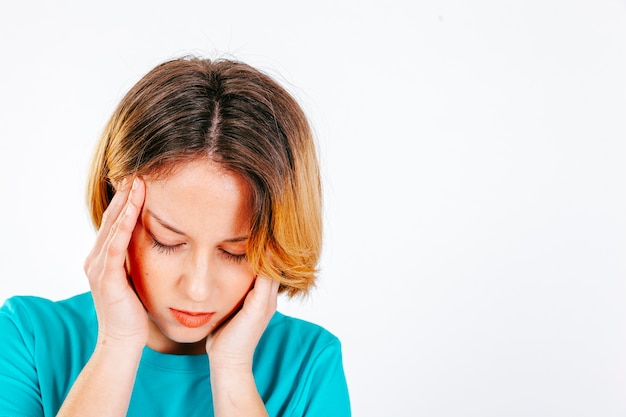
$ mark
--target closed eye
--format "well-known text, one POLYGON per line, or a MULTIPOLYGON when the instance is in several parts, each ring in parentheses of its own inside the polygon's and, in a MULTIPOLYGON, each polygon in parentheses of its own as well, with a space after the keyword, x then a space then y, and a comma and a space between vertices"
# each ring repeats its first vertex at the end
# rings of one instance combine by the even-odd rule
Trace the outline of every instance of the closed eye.
POLYGON ((230 261, 238 264, 242 262, 247 259, 247 255, 246 253, 240 254, 234 254, 227 251, 223 249, 220 249, 220 254, 226 259, 230 261))
POLYGON ((169 254, 173 253, 185 244, 183 243, 182 243, 174 245, 167 245, 160 242, 151 234, 153 233, 149 233, 150 236, 152 240, 152 248, 156 249, 159 253, 164 254, 169 254))

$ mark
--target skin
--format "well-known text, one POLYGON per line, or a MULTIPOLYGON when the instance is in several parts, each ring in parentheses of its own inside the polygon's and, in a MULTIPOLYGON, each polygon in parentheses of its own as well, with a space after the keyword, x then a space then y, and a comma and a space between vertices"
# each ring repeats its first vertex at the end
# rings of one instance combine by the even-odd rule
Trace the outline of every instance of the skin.
POLYGON ((250 217, 249 192, 244 181, 207 158, 178 166, 168 178, 127 179, 121 183, 105 214, 92 251, 85 262, 85 270, 89 279, 99 324, 98 342, 94 353, 74 384, 58 415, 63 416, 85 415, 124 416, 127 410, 142 350, 145 345, 164 353, 185 354, 207 352, 210 359, 215 416, 266 416, 267 412, 257 391, 252 371, 252 358, 259 339, 276 309, 279 282, 255 276, 244 258, 246 239, 250 217), (209 321, 198 327, 185 326, 176 320, 171 308, 187 311, 211 313, 209 321), (129 272, 134 288, 129 285, 129 272))
POLYGON ((251 266, 244 260, 252 210, 249 204, 250 194, 247 184, 238 176, 224 171, 213 163, 203 160, 187 164, 166 179, 145 178, 146 195, 142 210, 131 238, 128 250, 130 272, 137 293, 150 315, 149 348, 166 353, 205 353, 205 338, 220 323, 228 317, 236 306, 240 305, 255 279, 251 266), (171 309, 182 311, 211 313, 210 322, 196 328, 186 327, 176 320, 171 309))

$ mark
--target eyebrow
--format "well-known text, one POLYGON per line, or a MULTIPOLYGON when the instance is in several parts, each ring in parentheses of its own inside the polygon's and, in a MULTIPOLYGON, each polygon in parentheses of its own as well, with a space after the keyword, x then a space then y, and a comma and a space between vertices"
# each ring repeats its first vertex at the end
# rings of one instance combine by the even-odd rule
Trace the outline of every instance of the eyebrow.
MULTIPOLYGON (((155 219, 160 225, 169 230, 180 235, 187 235, 182 231, 169 224, 156 215, 156 214, 149 209, 145 209, 148 215, 155 219)), ((223 240, 223 242, 230 243, 237 243, 245 241, 249 238, 247 234, 243 236, 240 236, 223 240)))
POLYGON ((157 222, 167 229, 175 233, 182 235, 186 235, 186 234, 173 226, 164 221, 153 212, 151 210, 147 209, 146 210, 148 214, 148 215, 155 219, 157 222))
POLYGON ((232 243, 237 243, 245 241, 249 238, 248 237, 247 235, 245 236, 241 236, 224 240, 223 242, 232 243))

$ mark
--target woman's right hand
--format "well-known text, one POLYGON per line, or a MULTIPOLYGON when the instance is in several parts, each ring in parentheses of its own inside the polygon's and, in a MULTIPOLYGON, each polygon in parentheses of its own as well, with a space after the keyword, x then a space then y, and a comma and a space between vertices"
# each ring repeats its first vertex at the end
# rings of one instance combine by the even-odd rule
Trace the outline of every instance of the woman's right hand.
POLYGON ((127 249, 145 198, 145 184, 139 177, 133 179, 125 178, 118 187, 114 196, 105 212, 92 250, 85 261, 84 268, 88 278, 98 318, 98 345, 142 348, 148 341, 149 319, 141 302, 130 285, 126 265, 127 249))
POLYGON ((149 326, 149 318, 142 304, 129 283, 126 268, 127 249, 145 198, 145 183, 140 179, 135 177, 130 186, 128 178, 122 181, 103 216, 93 249, 85 261, 84 267, 91 288, 98 321, 98 340, 93 354, 82 370, 64 401, 57 417, 90 416, 123 416, 127 414, 142 350, 148 340, 149 326))

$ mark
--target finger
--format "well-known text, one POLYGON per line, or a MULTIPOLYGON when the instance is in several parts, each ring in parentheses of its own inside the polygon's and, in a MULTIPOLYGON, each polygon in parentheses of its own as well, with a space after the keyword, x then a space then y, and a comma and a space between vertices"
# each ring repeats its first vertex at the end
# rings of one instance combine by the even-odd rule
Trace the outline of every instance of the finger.
POLYGON ((271 279, 264 276, 257 276, 255 284, 255 289, 259 288, 259 293, 265 298, 271 299, 277 297, 278 291, 280 284, 277 280, 271 279))
POLYGON ((280 286, 280 282, 276 280, 272 280, 271 286, 269 294, 269 303, 270 301, 272 307, 272 311, 276 311, 278 302, 277 300, 278 298, 278 294, 280 286))
POLYGON ((131 188, 129 178, 124 178, 121 182, 103 215, 92 251, 89 257, 95 256, 101 252, 101 249, 109 234, 111 227, 117 220, 128 199, 131 188))
POLYGON ((141 211, 143 205, 145 200, 145 184, 144 180, 140 177, 134 177, 133 183, 128 199, 130 201, 141 211))
POLYGON ((135 178, 129 195, 127 201, 116 220, 110 229, 103 247, 103 254, 105 257, 105 268, 118 268, 124 264, 129 243, 145 198, 145 183, 139 178, 135 178))
POLYGON ((276 309, 277 301, 277 296, 280 283, 278 281, 262 276, 258 276, 255 281, 254 288, 247 297, 246 302, 250 299, 250 307, 262 310, 269 310, 273 311, 276 309))

